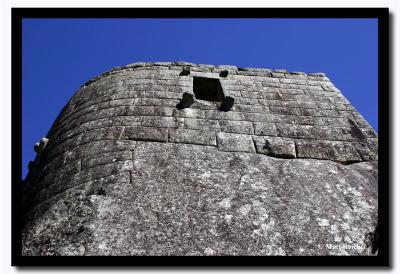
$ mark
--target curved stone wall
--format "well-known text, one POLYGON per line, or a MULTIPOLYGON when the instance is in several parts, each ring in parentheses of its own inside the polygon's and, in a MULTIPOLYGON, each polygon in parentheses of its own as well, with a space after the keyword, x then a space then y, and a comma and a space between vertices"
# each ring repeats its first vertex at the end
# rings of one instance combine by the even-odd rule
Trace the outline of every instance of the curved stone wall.
POLYGON ((147 255, 170 254, 191 255, 346 254, 370 254, 377 215, 377 135, 324 74, 291 73, 281 70, 238 68, 234 66, 213 66, 177 62, 173 63, 138 63, 115 69, 91 80, 81 87, 64 108, 47 135, 48 142, 41 147, 25 181, 23 202, 25 227, 23 237, 24 255, 147 255), (218 78, 224 92, 236 100, 230 111, 219 111, 221 103, 196 100, 189 108, 177 109, 183 93, 193 91, 193 77, 218 78), (329 244, 352 244, 361 248, 345 249, 329 248, 329 244))

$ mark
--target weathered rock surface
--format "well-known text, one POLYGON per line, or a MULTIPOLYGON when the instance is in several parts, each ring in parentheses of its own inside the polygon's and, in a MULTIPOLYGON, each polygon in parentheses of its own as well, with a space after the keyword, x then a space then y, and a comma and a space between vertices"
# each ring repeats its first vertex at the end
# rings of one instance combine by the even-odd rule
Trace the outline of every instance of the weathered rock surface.
POLYGON ((79 89, 62 111, 46 137, 48 141, 38 152, 23 186, 23 255, 371 255, 372 245, 371 241, 377 222, 377 190, 378 164, 377 135, 363 118, 334 86, 324 74, 290 73, 284 70, 246 69, 229 66, 197 65, 185 62, 161 63, 137 63, 115 69, 91 80, 79 89), (224 94, 236 99, 230 111, 220 111, 220 102, 197 100, 188 108, 177 109, 183 93, 193 91, 193 77, 219 78, 224 94))
POLYGON ((32 222, 24 235, 24 255, 205 255, 209 253, 216 255, 347 255, 370 254, 369 234, 374 231, 377 218, 377 206, 376 163, 361 163, 344 166, 333 162, 310 159, 285 160, 252 153, 222 152, 213 147, 190 145, 137 142, 133 154, 134 161, 131 165, 131 173, 123 172, 76 186, 40 206, 44 214, 32 222), (349 245, 358 249, 333 249, 341 245, 349 245))

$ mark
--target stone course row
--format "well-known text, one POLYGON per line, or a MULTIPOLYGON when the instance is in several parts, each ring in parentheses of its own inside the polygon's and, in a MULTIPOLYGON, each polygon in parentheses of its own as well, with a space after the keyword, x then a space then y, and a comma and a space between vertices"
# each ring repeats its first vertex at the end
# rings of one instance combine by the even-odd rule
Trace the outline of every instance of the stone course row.
MULTIPOLYGON (((345 127, 341 128, 325 127, 318 127, 307 125, 274 124, 260 123, 252 123, 244 121, 227 121, 218 123, 223 132, 219 132, 218 124, 211 124, 215 130, 214 132, 209 126, 205 131, 205 124, 198 123, 198 121, 208 121, 197 119, 183 120, 183 128, 172 127, 168 127, 169 122, 170 126, 174 126, 175 122, 172 117, 163 117, 162 119, 172 118, 161 123, 162 127, 158 125, 159 121, 157 118, 153 120, 146 119, 147 126, 105 127, 84 132, 55 145, 53 149, 49 152, 48 157, 53 158, 63 153, 71 148, 96 141, 105 140, 126 140, 145 141, 168 142, 192 144, 216 146, 221 138, 232 136, 232 138, 247 139, 251 143, 252 137, 260 137, 276 139, 299 139, 304 140, 298 145, 301 146, 307 142, 314 143, 324 139, 325 142, 342 143, 348 143, 350 147, 353 143, 365 143, 369 146, 367 140, 376 138, 372 132, 353 132, 351 128, 345 127)), ((344 154, 343 158, 347 156, 349 161, 354 161, 361 160, 358 154, 344 154)), ((322 158, 317 150, 314 154, 311 151, 308 158, 332 159, 327 156, 322 158)), ((228 149, 234 152, 236 143, 233 140, 232 147, 228 149)), ((222 150, 226 149, 229 145, 225 144, 221 147, 222 150)), ((238 148, 240 152, 243 148, 238 148)), ((247 150, 250 152, 255 150, 247 150)))

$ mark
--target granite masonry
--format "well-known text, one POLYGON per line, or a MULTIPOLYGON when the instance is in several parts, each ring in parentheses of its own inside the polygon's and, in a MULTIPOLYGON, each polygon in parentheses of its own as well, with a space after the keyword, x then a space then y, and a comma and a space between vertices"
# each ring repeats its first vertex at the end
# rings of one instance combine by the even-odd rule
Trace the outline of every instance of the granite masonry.
POLYGON ((231 66, 198 65, 184 62, 136 63, 113 69, 89 81, 78 90, 61 112, 46 137, 35 145, 36 159, 29 164, 29 174, 23 182, 23 255, 266 255, 373 255, 376 251, 378 152, 378 135, 323 73, 307 73, 231 66))

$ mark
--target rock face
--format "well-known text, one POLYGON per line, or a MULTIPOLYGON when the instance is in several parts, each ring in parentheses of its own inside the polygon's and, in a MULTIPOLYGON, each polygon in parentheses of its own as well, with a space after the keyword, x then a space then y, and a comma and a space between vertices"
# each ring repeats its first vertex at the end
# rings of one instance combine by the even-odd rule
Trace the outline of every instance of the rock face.
POLYGON ((371 255, 377 218, 378 193, 377 188, 378 166, 377 135, 324 74, 309 74, 225 66, 198 65, 182 62, 169 63, 137 63, 115 69, 91 80, 79 89, 62 111, 47 135, 46 145, 40 150, 23 185, 23 255, 371 255), (220 94, 211 101, 212 86, 197 87, 192 84, 195 77, 218 79, 224 96, 235 100, 228 112, 220 105, 226 103, 220 94), (184 93, 199 95, 203 90, 207 91, 185 108, 177 108, 184 93))

